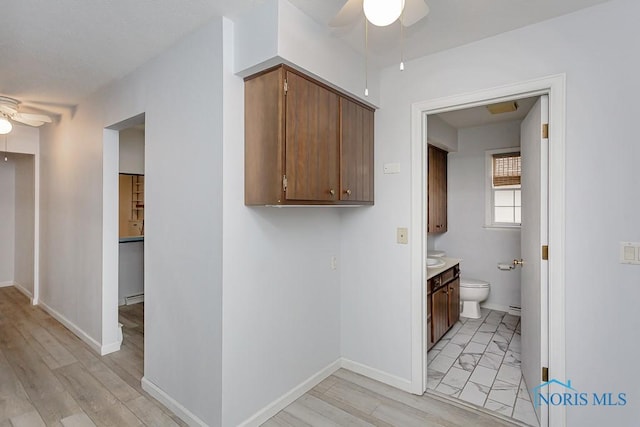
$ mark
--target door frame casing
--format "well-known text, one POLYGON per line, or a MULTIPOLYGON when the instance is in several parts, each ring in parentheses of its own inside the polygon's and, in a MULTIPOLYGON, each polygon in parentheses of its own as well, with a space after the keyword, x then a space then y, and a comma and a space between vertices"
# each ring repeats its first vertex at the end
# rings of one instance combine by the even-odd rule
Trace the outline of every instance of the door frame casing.
MULTIPOLYGON (((411 254, 411 392, 420 395, 425 392, 427 367, 426 312, 427 199, 426 195, 427 161, 427 115, 485 105, 493 103, 546 94, 549 98, 549 203, 548 207, 549 243, 548 284, 549 312, 548 326, 549 332, 549 377, 565 379, 566 366, 565 343, 565 176, 565 142, 566 74, 559 74, 537 79, 456 95, 413 103, 411 110, 411 226, 410 230, 411 254)), ((549 425, 564 427, 566 423, 566 410, 564 406, 551 406, 549 410, 549 425)))

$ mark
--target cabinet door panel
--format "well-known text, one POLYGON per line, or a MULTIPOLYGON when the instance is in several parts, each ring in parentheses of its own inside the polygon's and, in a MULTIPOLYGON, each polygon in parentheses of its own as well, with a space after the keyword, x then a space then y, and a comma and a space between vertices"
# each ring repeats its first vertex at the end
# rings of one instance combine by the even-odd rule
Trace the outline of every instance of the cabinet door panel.
POLYGON ((340 123, 341 179, 340 200, 351 201, 373 202, 373 167, 374 157, 373 153, 374 129, 374 112, 360 105, 345 98, 340 98, 340 123))
POLYGON ((287 200, 338 200, 339 150, 338 142, 339 118, 339 99, 338 95, 292 72, 287 72, 288 91, 286 98, 285 162, 288 184, 286 194, 287 200))
POLYGON ((448 329, 448 318, 447 314, 448 302, 448 287, 444 286, 432 294, 433 299, 432 301, 433 307, 432 320, 433 330, 432 339, 435 343, 445 334, 448 329))
POLYGON ((280 69, 275 69, 263 74, 258 77, 245 81, 245 205, 260 205, 280 203, 283 196, 282 176, 284 172, 283 168, 284 106, 284 72, 280 69))

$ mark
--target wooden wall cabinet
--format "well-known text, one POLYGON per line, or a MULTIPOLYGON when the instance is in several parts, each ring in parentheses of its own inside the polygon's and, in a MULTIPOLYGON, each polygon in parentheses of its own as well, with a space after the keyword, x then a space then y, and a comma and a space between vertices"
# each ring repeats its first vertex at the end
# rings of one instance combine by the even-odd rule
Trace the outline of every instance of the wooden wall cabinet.
POLYGON ((373 151, 374 113, 373 109, 286 66, 282 65, 245 79, 245 205, 291 205, 314 204, 329 205, 352 204, 362 205, 373 204, 373 151))
POLYGON ((459 319, 460 309, 460 305, 459 290, 460 286, 459 271, 459 265, 456 265, 442 273, 429 279, 427 283, 427 305, 428 309, 427 318, 427 326, 429 329, 427 336, 427 346, 430 350, 447 332, 459 319))
POLYGON ((428 147, 428 220, 427 233, 442 233, 447 231, 447 152, 430 144, 428 147))

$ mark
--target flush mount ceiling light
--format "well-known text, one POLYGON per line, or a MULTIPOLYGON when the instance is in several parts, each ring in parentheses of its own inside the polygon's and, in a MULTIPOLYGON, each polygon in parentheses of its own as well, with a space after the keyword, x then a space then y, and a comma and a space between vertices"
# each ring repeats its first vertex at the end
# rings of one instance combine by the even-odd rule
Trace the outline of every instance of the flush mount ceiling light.
POLYGON ((3 116, 4 117, 0 117, 0 135, 4 135, 10 133, 12 129, 12 125, 7 118, 3 116))
POLYGON ((402 14, 405 4, 405 0, 363 0, 363 6, 364 14, 368 21, 377 26, 388 26, 397 20, 402 14))

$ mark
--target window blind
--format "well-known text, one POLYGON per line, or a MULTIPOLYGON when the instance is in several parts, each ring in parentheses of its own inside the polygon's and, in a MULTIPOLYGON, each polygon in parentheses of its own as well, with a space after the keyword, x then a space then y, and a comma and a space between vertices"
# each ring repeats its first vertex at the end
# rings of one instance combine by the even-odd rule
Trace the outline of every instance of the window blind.
POLYGON ((511 153, 493 154, 493 186, 495 187, 513 185, 521 185, 521 156, 519 152, 515 152, 511 153))

